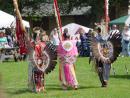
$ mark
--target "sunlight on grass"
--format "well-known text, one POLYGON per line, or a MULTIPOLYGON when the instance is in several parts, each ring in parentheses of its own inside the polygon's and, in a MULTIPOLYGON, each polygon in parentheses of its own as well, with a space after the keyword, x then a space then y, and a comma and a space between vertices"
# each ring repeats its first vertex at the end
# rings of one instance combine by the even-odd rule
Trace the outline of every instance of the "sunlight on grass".
POLYGON ((91 65, 88 64, 88 58, 84 57, 85 58, 78 58, 77 62, 76 63, 76 71, 77 77, 79 84, 79 88, 78 90, 74 90, 70 89, 66 91, 62 90, 58 78, 59 73, 58 72, 58 64, 56 67, 54 70, 54 71, 47 75, 46 76, 45 81, 46 79, 46 88, 47 92, 46 94, 42 93, 37 94, 30 92, 29 91, 27 87, 27 79, 28 63, 26 62, 16 62, 18 63, 12 62, 5 62, 0 64, 0 72, 2 76, 2 87, 4 87, 4 90, 8 97, 9 98, 129 98, 130 96, 130 58, 118 58, 118 60, 112 65, 115 70, 116 75, 114 75, 113 70, 111 70, 111 74, 108 87, 106 88, 101 88, 100 85, 101 85, 98 78, 91 65), (129 71, 128 76, 126 72, 126 67, 127 67, 129 71))

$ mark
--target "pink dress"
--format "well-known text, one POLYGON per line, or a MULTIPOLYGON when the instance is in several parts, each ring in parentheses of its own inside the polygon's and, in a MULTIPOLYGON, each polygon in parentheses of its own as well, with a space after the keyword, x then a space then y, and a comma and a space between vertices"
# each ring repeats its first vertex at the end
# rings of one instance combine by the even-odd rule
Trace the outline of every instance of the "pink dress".
POLYGON ((76 77, 74 65, 75 61, 76 63, 76 58, 78 54, 77 48, 76 46, 76 42, 73 40, 68 40, 66 41, 62 41, 59 45, 57 50, 60 64, 60 78, 62 85, 74 87, 78 85, 78 83, 76 77))

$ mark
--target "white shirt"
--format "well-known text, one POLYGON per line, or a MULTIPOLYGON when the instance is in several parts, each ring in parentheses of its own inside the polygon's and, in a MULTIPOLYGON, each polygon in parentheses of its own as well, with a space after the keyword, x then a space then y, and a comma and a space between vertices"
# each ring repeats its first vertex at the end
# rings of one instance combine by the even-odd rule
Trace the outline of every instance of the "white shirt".
POLYGON ((54 46, 55 45, 59 45, 60 41, 58 35, 59 34, 55 34, 54 36, 53 34, 53 40, 52 38, 53 41, 54 46))
POLYGON ((130 30, 126 31, 123 31, 122 34, 123 40, 129 41, 130 39, 130 30))

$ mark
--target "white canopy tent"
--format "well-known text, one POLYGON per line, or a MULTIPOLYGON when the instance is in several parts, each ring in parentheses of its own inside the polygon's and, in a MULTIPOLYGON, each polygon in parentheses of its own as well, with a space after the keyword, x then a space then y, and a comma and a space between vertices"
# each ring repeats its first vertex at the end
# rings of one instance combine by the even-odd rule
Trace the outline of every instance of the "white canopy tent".
POLYGON ((83 26, 75 23, 72 23, 68 24, 62 27, 62 30, 63 32, 66 27, 68 30, 69 35, 70 33, 71 38, 76 39, 77 37, 80 41, 80 34, 79 34, 76 32, 80 29, 78 28, 82 28, 86 34, 87 33, 88 33, 90 29, 90 28, 83 26))
MULTIPOLYGON (((85 33, 88 33, 91 28, 86 27, 75 23, 71 23, 69 24, 68 24, 62 27, 62 30, 63 32, 66 27, 68 29, 68 33, 69 33, 71 38, 73 39, 77 39, 80 40, 80 34, 76 32, 81 28, 83 29, 85 33)), ((53 35, 54 31, 54 29, 52 30, 50 35, 53 35)))
MULTIPOLYGON (((0 10, 0 28, 5 28, 10 27, 8 28, 12 27, 16 27, 16 20, 14 16, 0 10)), ((22 21, 24 26, 28 28, 30 27, 29 22, 28 22, 24 20, 22 21)))
POLYGON ((83 26, 75 23, 72 23, 68 24, 62 27, 62 30, 63 32, 66 27, 68 29, 68 33, 71 35, 75 35, 79 28, 83 28, 86 34, 87 33, 88 33, 90 29, 90 28, 83 26))

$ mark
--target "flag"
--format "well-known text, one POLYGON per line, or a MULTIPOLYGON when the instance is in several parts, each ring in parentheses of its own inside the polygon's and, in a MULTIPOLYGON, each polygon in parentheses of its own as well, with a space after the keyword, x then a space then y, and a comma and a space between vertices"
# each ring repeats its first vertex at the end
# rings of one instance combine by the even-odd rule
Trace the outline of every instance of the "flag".
POLYGON ((27 52, 26 43, 25 40, 26 42, 25 37, 25 33, 21 26, 20 21, 17 17, 16 19, 16 33, 17 41, 19 45, 20 50, 20 54, 26 54, 27 52))

